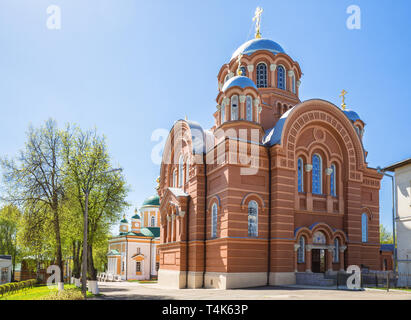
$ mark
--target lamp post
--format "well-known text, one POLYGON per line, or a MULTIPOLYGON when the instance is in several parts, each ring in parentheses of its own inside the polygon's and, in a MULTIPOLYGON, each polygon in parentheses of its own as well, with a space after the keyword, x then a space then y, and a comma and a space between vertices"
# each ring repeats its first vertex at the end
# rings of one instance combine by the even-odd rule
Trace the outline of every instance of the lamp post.
MULTIPOLYGON (((85 300, 87 297, 87 269, 88 247, 88 208, 89 194, 91 190, 90 183, 93 178, 93 175, 90 175, 86 184, 86 186, 83 190, 85 195, 85 203, 84 218, 83 241, 83 247, 82 280, 82 293, 85 300)), ((99 173, 98 175, 106 174, 117 171, 122 171, 122 168, 118 168, 107 171, 99 173)))
POLYGON ((392 211, 393 231, 393 237, 394 253, 393 251, 394 257, 394 274, 396 273, 397 265, 397 261, 396 242, 396 228, 395 226, 396 216, 395 195, 395 180, 394 176, 386 173, 381 167, 377 167, 377 169, 378 173, 382 174, 387 177, 391 178, 392 184, 392 211))

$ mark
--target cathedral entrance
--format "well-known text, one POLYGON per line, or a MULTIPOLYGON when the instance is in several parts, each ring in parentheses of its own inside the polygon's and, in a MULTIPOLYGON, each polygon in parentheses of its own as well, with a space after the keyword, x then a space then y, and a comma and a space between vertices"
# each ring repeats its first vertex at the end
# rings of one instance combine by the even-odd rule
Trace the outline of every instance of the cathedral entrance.
POLYGON ((325 249, 312 249, 312 272, 317 273, 325 273, 326 269, 326 262, 325 249))

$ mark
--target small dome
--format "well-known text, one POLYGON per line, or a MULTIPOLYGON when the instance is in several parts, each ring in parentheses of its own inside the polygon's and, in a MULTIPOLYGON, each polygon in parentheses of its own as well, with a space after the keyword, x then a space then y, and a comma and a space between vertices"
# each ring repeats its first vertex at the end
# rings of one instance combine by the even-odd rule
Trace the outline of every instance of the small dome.
POLYGON ((358 114, 354 111, 350 110, 346 109, 348 110, 343 110, 344 114, 348 117, 347 118, 353 122, 358 121, 356 120, 361 120, 361 119, 358 114))
POLYGON ((131 219, 140 220, 140 216, 137 214, 136 214, 132 217, 133 218, 131 219))
POLYGON ((223 93, 224 92, 230 88, 233 87, 238 86, 244 89, 244 88, 249 87, 255 88, 257 91, 257 88, 253 81, 249 78, 244 76, 235 76, 226 81, 222 88, 223 93))
POLYGON ((124 220, 123 218, 120 222, 123 224, 128 224, 128 220, 124 218, 124 220))
POLYGON ((230 61, 237 57, 241 52, 244 55, 250 55, 255 52, 261 50, 266 50, 275 54, 281 53, 285 53, 285 52, 281 46, 277 43, 271 40, 267 39, 253 39, 246 42, 239 47, 233 54, 230 60, 230 61))
POLYGON ((154 195, 144 200, 142 207, 151 206, 160 206, 160 200, 158 195, 154 195))

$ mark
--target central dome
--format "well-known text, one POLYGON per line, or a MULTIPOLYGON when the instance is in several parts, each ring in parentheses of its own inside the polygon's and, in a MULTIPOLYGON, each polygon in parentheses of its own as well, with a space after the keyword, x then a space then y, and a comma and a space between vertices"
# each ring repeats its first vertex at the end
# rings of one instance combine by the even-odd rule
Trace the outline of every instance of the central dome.
POLYGON ((255 52, 261 50, 266 50, 275 54, 281 53, 285 53, 285 52, 281 46, 277 43, 271 40, 267 39, 253 39, 246 42, 239 47, 233 54, 230 60, 231 61, 241 53, 244 55, 250 55, 255 52))

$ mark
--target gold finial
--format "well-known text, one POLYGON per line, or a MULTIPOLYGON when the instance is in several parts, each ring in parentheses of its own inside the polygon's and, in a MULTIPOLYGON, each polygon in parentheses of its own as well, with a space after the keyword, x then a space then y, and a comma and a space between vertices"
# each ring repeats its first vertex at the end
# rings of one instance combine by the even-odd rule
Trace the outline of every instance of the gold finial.
POLYGON ((342 96, 342 105, 341 103, 342 110, 345 110, 346 108, 345 100, 345 96, 348 92, 347 91, 343 89, 340 95, 341 98, 342 96))
POLYGON ((126 216, 127 215, 123 214, 123 220, 126 220, 126 216))
POLYGON ((157 180, 156 178, 157 185, 156 189, 158 190, 160 187, 160 176, 158 176, 157 180))
POLYGON ((185 121, 189 120, 188 119, 186 114, 185 117, 185 121))
POLYGON ((240 53, 238 56, 237 60, 238 64, 237 73, 238 76, 242 76, 243 74, 242 70, 241 69, 241 60, 243 55, 240 53))
POLYGON ((253 21, 256 21, 256 31, 255 38, 259 39, 260 38, 261 38, 260 28, 261 18, 261 14, 263 13, 263 9, 261 7, 257 7, 255 12, 255 16, 253 17, 253 21))

